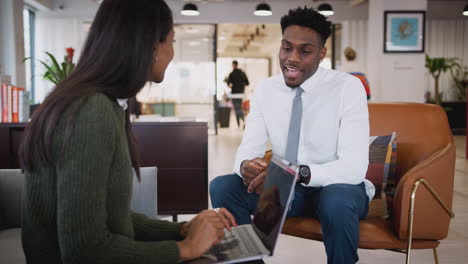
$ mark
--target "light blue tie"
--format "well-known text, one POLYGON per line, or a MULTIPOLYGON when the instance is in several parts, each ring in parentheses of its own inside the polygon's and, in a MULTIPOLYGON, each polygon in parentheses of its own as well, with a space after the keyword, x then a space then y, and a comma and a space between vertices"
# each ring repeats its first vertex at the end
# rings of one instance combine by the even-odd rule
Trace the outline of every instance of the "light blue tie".
POLYGON ((288 137, 287 141, 285 159, 293 164, 297 164, 297 159, 299 143, 301 125, 302 115, 302 100, 301 96, 304 90, 300 87, 296 88, 296 95, 293 100, 292 106, 291 117, 289 126, 288 137))

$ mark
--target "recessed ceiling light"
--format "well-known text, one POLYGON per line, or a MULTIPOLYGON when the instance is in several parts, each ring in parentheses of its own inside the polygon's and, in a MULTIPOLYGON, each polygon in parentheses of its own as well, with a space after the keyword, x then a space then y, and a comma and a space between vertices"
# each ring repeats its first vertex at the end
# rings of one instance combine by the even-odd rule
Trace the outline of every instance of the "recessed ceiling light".
POLYGON ((272 13, 271 9, 269 5, 265 3, 260 3, 262 4, 257 5, 256 10, 254 12, 255 15, 258 16, 271 16, 272 14, 272 13))
POLYGON ((319 13, 325 16, 330 16, 334 14, 334 12, 331 5, 326 3, 324 3, 319 5, 318 10, 319 13))
POLYGON ((200 13, 196 5, 192 3, 189 3, 185 4, 182 11, 181 12, 182 15, 187 16, 198 16, 200 13))

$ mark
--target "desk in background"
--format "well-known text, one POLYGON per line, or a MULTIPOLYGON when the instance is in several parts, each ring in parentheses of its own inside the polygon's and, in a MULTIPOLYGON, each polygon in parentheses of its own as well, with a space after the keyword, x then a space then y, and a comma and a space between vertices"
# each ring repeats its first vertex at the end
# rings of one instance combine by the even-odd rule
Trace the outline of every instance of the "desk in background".
MULTIPOLYGON (((138 141, 141 155, 141 167, 158 166, 158 215, 172 215, 174 220, 177 221, 177 214, 194 214, 208 208, 208 128, 206 122, 187 122, 136 122, 132 123, 134 134, 138 141)), ((0 123, 0 169, 9 168, 19 168, 18 159, 18 148, 21 142, 26 123, 0 123)))

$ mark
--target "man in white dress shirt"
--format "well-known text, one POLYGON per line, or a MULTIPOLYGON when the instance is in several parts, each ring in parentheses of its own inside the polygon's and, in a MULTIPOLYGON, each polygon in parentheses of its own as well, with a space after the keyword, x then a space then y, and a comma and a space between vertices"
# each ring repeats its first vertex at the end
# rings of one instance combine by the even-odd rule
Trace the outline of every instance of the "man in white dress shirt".
POLYGON ((235 174, 219 176, 210 183, 210 193, 213 207, 225 207, 235 216, 239 225, 252 222, 250 216, 256 207, 265 176, 267 164, 263 158, 268 140, 270 141, 273 153, 286 158, 291 162, 300 165, 299 182, 296 186, 294 199, 288 216, 305 216, 318 218, 322 227, 324 243, 329 263, 354 263, 358 261, 357 249, 359 240, 359 219, 366 217, 369 203, 375 192, 373 185, 365 179, 368 163, 369 122, 366 96, 360 80, 348 74, 318 67, 326 54, 325 42, 331 33, 331 23, 314 10, 306 7, 291 10, 281 20, 283 36, 279 54, 279 58, 282 74, 265 79, 256 89, 251 100, 251 106, 242 142, 237 152, 234 168, 235 174))

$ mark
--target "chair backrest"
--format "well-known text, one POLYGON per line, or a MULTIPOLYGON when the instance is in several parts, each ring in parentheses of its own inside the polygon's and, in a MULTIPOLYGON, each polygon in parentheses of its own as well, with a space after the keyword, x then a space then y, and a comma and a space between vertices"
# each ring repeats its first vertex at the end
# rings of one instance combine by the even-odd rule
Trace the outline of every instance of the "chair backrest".
MULTIPOLYGON (((427 180, 450 210, 452 206, 455 163, 455 148, 446 113, 440 106, 432 104, 410 103, 370 103, 369 108, 371 135, 384 135, 396 131, 397 141, 396 181, 399 182, 395 193, 393 207, 393 223, 395 231, 400 239, 407 238, 408 232, 409 202, 414 183, 421 178, 427 180)), ((423 188, 418 193, 415 199, 414 223, 413 238, 439 240, 447 237, 450 221, 450 217, 442 208, 428 191, 423 188)))
POLYGON ((21 225, 21 210, 22 196, 24 180, 24 176, 20 169, 0 169, 0 230, 4 229, 15 228, 19 228, 21 225))
POLYGON ((141 181, 139 183, 136 176, 134 177, 133 184, 133 188, 131 204, 131 209, 138 213, 144 214, 149 217, 155 219, 157 218, 157 167, 141 167, 140 170, 141 181))
POLYGON ((394 130, 397 134, 397 180, 410 169, 437 151, 453 143, 453 138, 448 123, 447 117, 445 112, 440 106, 431 104, 411 103, 369 103, 370 136, 391 134, 394 130))

